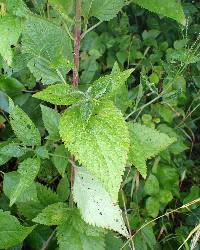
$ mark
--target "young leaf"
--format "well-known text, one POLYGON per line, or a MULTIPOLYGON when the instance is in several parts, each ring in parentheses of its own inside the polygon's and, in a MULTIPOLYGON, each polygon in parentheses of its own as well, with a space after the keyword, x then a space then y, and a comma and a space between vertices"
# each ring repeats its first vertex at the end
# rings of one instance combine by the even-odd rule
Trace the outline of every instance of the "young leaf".
POLYGON ((20 144, 16 143, 10 143, 0 148, 0 155, 3 155, 11 157, 19 157, 23 156, 27 151, 28 153, 28 149, 24 147, 21 147, 20 144))
POLYGON ((10 102, 10 123, 14 132, 18 139, 22 141, 25 145, 30 146, 40 145, 41 141, 40 134, 38 130, 35 126, 31 119, 28 116, 22 109, 17 106, 14 106, 13 103, 10 102))
POLYGON ((186 20, 184 14, 183 9, 179 0, 166 0, 168 1, 162 0, 150 0, 152 1, 146 0, 131 0, 136 4, 137 4, 142 7, 156 13, 160 15, 166 16, 175 20, 180 23, 184 25, 186 24, 186 20))
POLYGON ((42 80, 44 84, 51 84, 58 81, 61 82, 65 82, 66 68, 71 65, 72 59, 72 48, 71 41, 66 32, 61 27, 56 25, 49 21, 33 15, 29 15, 25 23, 25 27, 23 30, 22 43, 23 53, 29 54, 31 60, 28 64, 29 69, 34 75, 38 79, 42 80))
POLYGON ((21 31, 22 27, 21 26, 21 20, 17 17, 11 16, 5 15, 7 16, 1 16, 0 29, 1 38, 0 41, 0 53, 5 61, 6 61, 8 65, 11 65, 12 61, 12 56, 13 58, 12 52, 11 45, 15 45, 17 42, 19 38, 21 31))
POLYGON ((3 212, 1 209, 0 211, 0 222, 1 220, 0 227, 0 249, 6 249, 10 247, 12 247, 22 242, 31 232, 34 228, 35 227, 25 227, 21 225, 17 218, 9 214, 11 213, 7 212, 3 212))
POLYGON ((49 0, 49 2, 52 6, 54 8, 60 12, 65 14, 67 15, 72 11, 73 7, 73 0, 67 0, 69 1, 61 0, 49 0))
POLYGON ((121 211, 118 205, 114 204, 109 195, 98 180, 92 176, 83 168, 78 168, 78 166, 75 170, 75 180, 73 188, 73 196, 75 201, 81 212, 83 219, 88 223, 94 226, 97 226, 113 230, 118 232, 128 238, 128 233, 125 225, 123 220, 121 211))
POLYGON ((66 84, 56 84, 48 87, 42 91, 39 92, 33 95, 33 97, 49 102, 53 104, 62 105, 70 105, 79 102, 84 97, 84 93, 80 91, 78 91, 72 88, 70 85, 66 84))
POLYGON ((29 187, 30 187, 37 175, 39 171, 40 165, 40 161, 39 159, 35 159, 29 158, 25 160, 19 165, 17 173, 18 172, 20 175, 20 179, 18 184, 15 189, 12 193, 10 199, 10 206, 12 206, 20 195, 23 192, 29 187))
POLYGON ((57 227, 57 236, 59 247, 60 250, 80 250, 78 249, 85 250, 105 250, 104 236, 102 232, 96 228, 87 224, 81 219, 80 215, 76 209, 69 211, 69 215, 67 220, 64 220, 62 224, 57 227))
POLYGON ((54 152, 53 158, 53 162, 58 171, 61 176, 64 176, 66 169, 69 163, 68 160, 69 154, 66 149, 64 145, 62 144, 57 146, 54 152))
POLYGON ((60 202, 48 206, 44 209, 43 209, 41 213, 37 215, 37 217, 33 219, 33 223, 34 222, 45 225, 59 225, 64 222, 63 221, 67 219, 67 216, 69 216, 69 211, 68 213, 69 208, 67 207, 66 203, 62 203, 60 202))
POLYGON ((94 1, 88 0, 83 0, 82 5, 83 10, 83 14, 84 18, 88 19, 93 16, 98 18, 101 21, 108 21, 113 18, 115 17, 125 4, 125 1, 123 0, 92 0, 94 1))
POLYGON ((131 163, 135 166, 144 178, 146 178, 147 172, 146 160, 151 158, 155 156, 165 149, 171 144, 175 141, 175 138, 171 138, 167 135, 156 130, 140 124, 139 123, 135 123, 133 124, 129 123, 130 138, 131 142, 131 146, 129 154, 129 159, 131 163))
POLYGON ((40 105, 42 113, 42 117, 44 125, 47 130, 49 134, 49 137, 54 140, 58 140, 60 139, 59 130, 60 115, 57 111, 50 108, 46 106, 42 105, 40 105))
POLYGON ((118 200, 118 193, 124 170, 129 148, 129 136, 126 124, 120 111, 110 102, 105 102, 98 106, 97 106, 86 125, 82 118, 80 108, 76 107, 69 109, 62 115, 60 123, 60 133, 65 145, 81 164, 85 166, 91 174, 97 177, 102 182, 103 186, 111 196, 114 202, 118 200))

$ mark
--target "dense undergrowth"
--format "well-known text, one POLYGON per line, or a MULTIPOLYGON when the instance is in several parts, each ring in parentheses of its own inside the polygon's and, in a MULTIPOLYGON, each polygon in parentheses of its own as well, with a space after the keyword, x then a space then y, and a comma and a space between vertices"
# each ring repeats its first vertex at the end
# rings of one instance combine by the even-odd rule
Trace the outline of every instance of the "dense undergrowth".
MULTIPOLYGON (((50 89, 45 93, 46 86, 55 83, 72 83, 73 56, 71 40, 74 14, 73 4, 57 5, 66 1, 36 1, 0 1, 1 11, 0 34, 4 34, 9 47, 1 45, 6 42, 0 38, 0 65, 1 69, 0 86, 0 173, 0 248, 7 245, 7 249, 44 249, 103 250, 133 249, 140 250, 153 249, 176 250, 183 244, 182 249, 198 250, 200 211, 198 200, 193 204, 189 204, 200 197, 200 159, 199 155, 200 145, 200 17, 200 4, 196 1, 181 1, 187 21, 185 26, 173 20, 148 11, 131 2, 108 22, 98 22, 95 16, 84 20, 82 27, 82 36, 80 52, 79 91, 68 96, 69 87, 62 85, 59 90, 50 89), (121 183, 119 194, 119 203, 130 239, 108 230, 99 229, 86 224, 90 219, 84 209, 84 196, 89 199, 94 193, 85 192, 85 184, 81 182, 86 178, 89 190, 93 185, 93 180, 88 172, 79 169, 70 152, 84 165, 88 165, 87 170, 102 181, 94 184, 103 198, 105 204, 97 205, 92 204, 95 209, 100 209, 101 213, 110 200, 115 201, 118 191, 115 187, 121 183), (92 135, 100 138, 105 129, 98 128, 94 117, 99 115, 103 124, 108 123, 108 127, 105 133, 113 145, 104 145, 108 153, 113 154, 112 148, 117 147, 117 139, 121 139, 121 151, 115 151, 117 158, 112 164, 116 168, 124 162, 123 150, 126 153, 126 128, 121 113, 128 123, 131 143, 130 153, 123 176, 123 182, 117 175, 110 178, 110 172, 106 175, 102 171, 95 154, 103 139, 98 141, 93 151, 88 145, 93 143, 91 134, 83 132, 80 125, 83 121, 96 128, 92 135), (116 81, 126 82, 113 95, 109 85, 116 81), (64 118, 59 118, 66 108, 64 105, 75 105, 75 109, 69 108, 64 118), (73 171, 77 172, 73 196, 70 187, 73 183, 73 171), (5 29, 4 19, 7 14, 17 19, 8 18, 9 26, 5 29), (50 97, 59 92, 64 95, 54 100, 50 97), (16 232, 15 236, 5 233, 14 228, 16 232), (82 219, 73 199, 77 202, 82 214, 82 219), (66 132, 66 127, 75 128, 75 131, 66 132), (110 124, 107 119, 106 113, 111 114, 110 124), (108 79, 98 78, 110 73, 108 79), (110 193, 109 197, 104 192, 103 187, 110 193), (82 113, 78 121, 79 107, 82 113), (21 26, 25 18, 25 25, 21 30, 21 26), (59 133, 59 120, 61 119, 61 128, 59 133), (122 128, 124 135, 117 132, 122 128), (68 34, 68 39, 64 39, 64 34, 68 34), (63 6, 69 9, 66 14, 63 6), (90 32, 86 28, 94 27, 90 32), (62 139, 68 149, 63 146, 62 139), (98 169, 93 171, 93 165, 98 169), (108 136, 113 134, 114 138, 108 136)), ((126 236, 125 229, 122 222, 114 225, 112 218, 109 226, 102 223, 102 227, 110 228, 126 236)), ((110 162, 102 158, 102 164, 110 162)), ((115 215, 120 212, 116 208, 115 215)), ((113 204, 109 211, 115 208, 113 204)))

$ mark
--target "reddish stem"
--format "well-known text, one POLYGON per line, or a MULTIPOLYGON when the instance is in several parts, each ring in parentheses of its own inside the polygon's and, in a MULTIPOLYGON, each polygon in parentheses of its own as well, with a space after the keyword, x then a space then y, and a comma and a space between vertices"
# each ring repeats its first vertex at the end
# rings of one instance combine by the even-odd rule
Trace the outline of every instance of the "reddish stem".
POLYGON ((75 22, 74 41, 74 61, 73 78, 73 86, 76 87, 78 86, 79 78, 78 72, 79 70, 79 65, 80 49, 81 31, 81 0, 76 0, 76 17, 75 22))

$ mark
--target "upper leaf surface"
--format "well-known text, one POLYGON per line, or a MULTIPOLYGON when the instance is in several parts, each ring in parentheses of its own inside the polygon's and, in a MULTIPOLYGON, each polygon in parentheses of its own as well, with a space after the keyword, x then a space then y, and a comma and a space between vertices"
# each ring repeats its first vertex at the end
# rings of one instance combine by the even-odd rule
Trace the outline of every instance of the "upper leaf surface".
POLYGON ((182 24, 185 25, 186 22, 184 14, 183 9, 179 0, 150 0, 152 1, 146 0, 131 0, 135 3, 148 10, 164 16, 166 16, 173 19, 182 24))
POLYGON ((140 124, 139 123, 135 123, 133 124, 129 123, 129 127, 130 135, 131 146, 129 154, 129 159, 134 166, 135 166, 144 178, 146 178, 147 170, 146 164, 146 160, 151 158, 155 156, 165 149, 176 140, 173 138, 171 138, 167 135, 156 130, 140 124))
POLYGON ((89 120, 87 124, 82 120, 80 108, 76 107, 66 110, 61 118, 60 125, 60 133, 65 145, 81 164, 87 168, 91 174, 97 177, 102 183, 104 187, 112 197, 113 201, 118 201, 118 193, 122 179, 122 176, 125 169, 125 165, 129 148, 129 136, 126 124, 120 111, 110 102, 106 102, 96 107, 96 108, 89 120))
POLYGON ((83 167, 75 169, 75 180, 73 188, 73 196, 75 201, 80 209, 82 217, 88 223, 97 226, 109 229, 116 231, 120 233, 126 237, 128 237, 128 233, 123 220, 121 211, 118 205, 114 204, 111 199, 110 196, 103 187, 101 183, 95 178, 88 173, 83 167))
POLYGON ((22 141, 25 145, 30 146, 40 145, 41 144, 41 140, 39 131, 35 126, 31 119, 28 116, 22 109, 17 106, 14 106, 10 101, 10 122, 13 130, 18 139, 22 141))
POLYGON ((70 39, 65 31, 60 27, 52 23, 47 20, 34 16, 29 16, 25 22, 25 27, 23 31, 22 42, 23 53, 29 54, 32 59, 28 64, 29 68, 36 78, 37 79, 41 79, 45 84, 49 84, 60 81, 64 82, 66 71, 67 65, 69 66, 72 61, 72 48, 70 39))
POLYGON ((83 12, 83 16, 88 19, 89 18, 92 16, 98 17, 97 18, 101 21, 108 21, 116 16, 117 14, 122 8, 125 4, 125 1, 123 0, 83 0, 82 4, 83 12))
POLYGON ((84 97, 84 93, 75 89, 73 89, 70 85, 66 84, 56 84, 54 85, 48 86, 47 88, 33 95, 35 97, 44 101, 51 102, 49 103, 60 105, 70 105, 78 102, 84 97))
POLYGON ((8 64, 9 65, 11 65, 12 61, 12 52, 11 45, 15 45, 16 44, 21 33, 21 21, 18 17, 8 16, 9 15, 1 17, 0 28, 0 53, 4 59, 8 64))
POLYGON ((34 227, 25 227, 20 224, 16 217, 13 216, 8 213, 10 212, 3 212, 1 209, 0 212, 0 222, 1 220, 0 227, 0 249, 6 249, 10 247, 12 247, 20 243, 30 234, 34 227))
POLYGON ((75 209, 71 211, 69 211, 69 214, 68 219, 64 220, 62 224, 57 227, 57 237, 59 245, 59 249, 62 250, 95 250, 105 250, 104 236, 102 232, 96 228, 85 223, 81 218, 79 212, 75 209))

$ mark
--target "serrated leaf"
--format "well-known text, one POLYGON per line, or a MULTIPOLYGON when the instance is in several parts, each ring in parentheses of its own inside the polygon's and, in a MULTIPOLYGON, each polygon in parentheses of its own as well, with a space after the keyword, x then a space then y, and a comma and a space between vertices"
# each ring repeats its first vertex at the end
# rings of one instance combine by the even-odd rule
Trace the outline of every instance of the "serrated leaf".
POLYGON ((131 163, 135 166, 144 178, 146 178, 147 171, 146 160, 151 158, 155 156, 165 149, 175 141, 175 138, 171 138, 167 135, 163 133, 161 133, 155 129, 147 127, 147 126, 136 123, 133 124, 129 123, 130 138, 131 142, 131 146, 129 154, 129 159, 131 163))
POLYGON ((10 107, 9 105, 10 111, 10 123, 14 132, 18 139, 24 143, 25 145, 30 146, 40 145, 41 141, 40 134, 38 130, 32 121, 29 117, 22 109, 17 106, 14 106, 13 103, 10 102, 10 107))
POLYGON ((62 144, 63 145, 58 145, 55 150, 53 156, 53 162, 58 171, 61 176, 64 176, 66 169, 69 163, 68 161, 69 155, 69 154, 66 149, 64 145, 62 144))
POLYGON ((33 97, 49 102, 56 105, 70 105, 76 103, 80 101, 84 98, 84 93, 75 89, 73 89, 70 85, 66 84, 54 84, 56 85, 52 85, 41 91, 33 95, 33 97))
POLYGON ((75 168, 75 179, 73 189, 73 197, 79 208, 82 216, 85 221, 90 224, 94 226, 102 227, 108 229, 113 230, 118 232, 128 238, 128 233, 122 217, 122 213, 118 205, 113 203, 110 196, 106 191, 99 181, 88 173, 85 169, 81 167, 82 168, 75 168))
MULTIPOLYGON (((15 189, 18 185, 20 181, 20 175, 17 171, 14 171, 7 173, 4 175, 3 186, 3 190, 5 195, 10 199, 12 194, 15 192, 15 189)), ((37 199, 37 192, 35 183, 33 183, 23 191, 20 194, 16 199, 16 202, 23 202, 23 203, 31 201, 36 201, 37 199)))
POLYGON ((22 242, 31 232, 34 228, 35 227, 25 227, 21 225, 17 218, 9 214, 11 213, 7 212, 3 212, 1 209, 0 212, 0 222, 1 220, 0 227, 0 248, 2 249, 6 249, 10 247, 14 246, 22 242))
POLYGON ((52 6, 54 8, 60 12, 63 13, 67 14, 67 15, 72 11, 73 7, 73 0, 68 0, 67 2, 64 0, 50 0, 49 2, 52 6))
POLYGON ((46 106, 42 105, 40 105, 42 113, 42 118, 44 125, 47 130, 49 134, 50 139, 57 140, 59 140, 60 139, 59 130, 60 115, 57 111, 50 108, 46 106))
POLYGON ((186 21, 181 3, 179 0, 166 0, 168 1, 162 0, 150 0, 152 1, 146 0, 131 0, 136 4, 137 4, 142 7, 158 14, 171 18, 184 25, 186 24, 186 21))
POLYGON ((37 195, 38 199, 42 205, 47 206, 51 204, 56 203, 62 201, 59 197, 57 193, 53 192, 50 188, 48 188, 45 186, 39 183, 36 184, 37 191, 37 195))
POLYGON ((57 193, 62 201, 66 201, 68 198, 70 194, 70 185, 67 174, 65 174, 63 178, 60 181, 57 187, 57 193))
POLYGON ((24 147, 20 146, 20 144, 16 143, 10 143, 0 148, 0 155, 3 155, 11 157, 20 157, 24 155, 24 154, 28 152, 28 149, 24 147))
POLYGON ((67 207, 66 203, 59 202, 48 206, 44 209, 43 209, 41 213, 37 215, 37 217, 33 219, 33 223, 34 222, 45 225, 59 225, 64 222, 63 221, 67 219, 67 216, 69 216, 69 211, 68 213, 69 208, 67 207))
POLYGON ((93 16, 98 18, 101 21, 108 21, 113 18, 115 17, 125 4, 125 1, 123 0, 92 0, 94 1, 88 0, 83 0, 82 3, 83 12, 83 16, 87 19, 88 19, 93 16))
POLYGON ((69 211, 69 215, 67 220, 63 221, 63 223, 57 227, 57 236, 59 247, 60 250, 93 250, 105 250, 104 236, 102 232, 96 228, 91 226, 87 224, 81 219, 80 215, 76 209, 69 211))
POLYGON ((35 151, 36 155, 42 159, 48 159, 49 158, 49 154, 47 148, 44 146, 40 146, 36 148, 35 151))
POLYGON ((20 164, 17 171, 20 175, 20 179, 19 182, 15 188, 15 190, 11 193, 10 200, 10 206, 11 206, 15 203, 17 199, 21 194, 23 192, 28 188, 30 187, 37 175, 39 171, 40 165, 40 161, 39 159, 27 158, 27 159, 20 163, 20 164))
POLYGON ((80 110, 78 107, 71 108, 64 112, 61 118, 60 125, 60 133, 65 145, 69 150, 82 165, 85 166, 90 173, 99 179, 104 187, 111 196, 114 202, 118 200, 118 193, 122 179, 122 177, 125 167, 126 160, 129 148, 129 136, 126 124, 120 111, 110 102, 105 102, 95 108, 94 113, 90 118, 86 125, 83 121, 80 110))
POLYGON ((72 65, 72 48, 71 41, 66 32, 61 27, 54 24, 45 19, 31 15, 30 14, 25 22, 25 27, 23 30, 22 43, 23 53, 30 55, 31 61, 27 64, 30 70, 37 79, 41 80, 45 84, 51 84, 58 81, 65 83, 65 76, 67 67, 70 69, 72 65))
POLYGON ((17 17, 11 16, 5 15, 7 16, 1 16, 0 29, 0 53, 5 61, 6 61, 8 65, 11 65, 12 61, 13 54, 12 53, 11 45, 16 45, 20 35, 22 27, 21 26, 21 20, 17 17))

